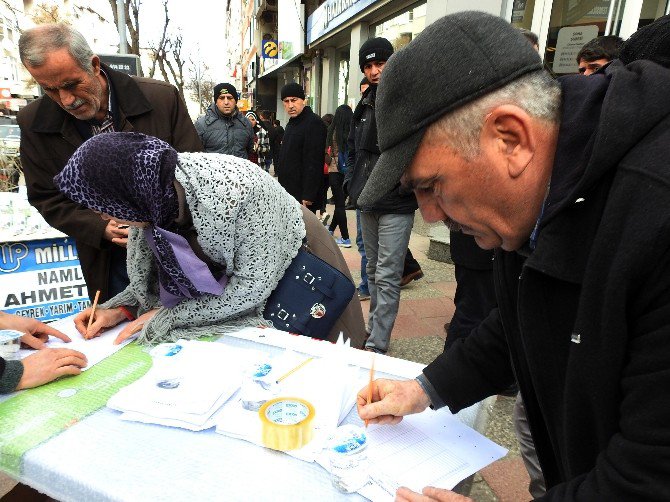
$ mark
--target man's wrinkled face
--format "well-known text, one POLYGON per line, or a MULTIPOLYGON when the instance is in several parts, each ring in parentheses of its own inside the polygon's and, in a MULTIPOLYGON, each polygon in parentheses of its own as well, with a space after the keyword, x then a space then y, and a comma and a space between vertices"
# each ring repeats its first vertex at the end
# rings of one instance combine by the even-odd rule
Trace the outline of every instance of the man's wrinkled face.
POLYGON ((221 94, 217 97, 216 104, 217 108, 223 115, 227 116, 231 116, 235 110, 236 104, 236 100, 230 92, 225 94, 221 94))
POLYGON ((579 60, 579 67, 578 69, 579 73, 586 76, 591 75, 610 62, 608 59, 603 59, 592 61, 588 62, 583 59, 579 60))
POLYGON ((381 75, 387 61, 372 61, 365 64, 363 68, 364 73, 368 81, 371 84, 378 85, 381 75))
POLYGON ((306 105, 305 100, 297 97, 288 97, 282 100, 286 113, 292 118, 298 117, 303 110, 306 105))
POLYGON ((93 56, 91 70, 87 71, 81 68, 65 47, 51 52, 47 54, 44 64, 38 67, 27 66, 28 71, 43 89, 47 96, 69 113, 80 120, 102 119, 105 115, 107 104, 104 100, 106 96, 106 90, 104 79, 100 73, 100 62, 98 56, 93 56), (101 109, 104 101, 104 110, 101 109))
POLYGON ((491 167, 494 160, 481 153, 475 159, 466 159, 451 148, 437 141, 422 141, 409 168, 405 172, 402 179, 403 185, 414 190, 423 217, 426 222, 444 222, 450 230, 459 230, 474 237, 477 244, 484 249, 502 248, 506 250, 517 250, 527 241, 533 224, 532 220, 520 222, 511 217, 517 213, 516 207, 523 199, 516 186, 502 171, 491 167))

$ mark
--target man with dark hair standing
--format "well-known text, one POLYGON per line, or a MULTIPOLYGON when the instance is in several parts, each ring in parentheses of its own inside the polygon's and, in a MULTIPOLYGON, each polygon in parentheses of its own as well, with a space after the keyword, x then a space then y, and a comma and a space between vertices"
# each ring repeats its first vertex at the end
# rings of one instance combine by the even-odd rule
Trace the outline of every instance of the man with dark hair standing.
MULTIPOLYGON (((518 381, 547 489, 542 501, 627 501, 670 500, 670 336, 670 170, 666 167, 670 151, 670 70, 646 60, 612 65, 586 79, 574 74, 555 81, 542 68, 540 57, 517 30, 503 19, 479 12, 462 12, 435 21, 389 61, 376 100, 381 155, 359 200, 370 205, 400 180, 416 194, 423 217, 430 222, 442 221, 473 236, 480 247, 494 250, 494 277, 498 307, 464 340, 439 356, 413 381, 376 380, 372 385, 372 404, 367 404, 368 388, 358 393, 360 418, 376 423, 397 423, 406 414, 447 406, 454 413, 518 381)), ((396 500, 464 500, 447 490, 425 488, 424 498, 403 488, 396 500)))
POLYGON ((19 39, 19 51, 22 63, 46 94, 19 111, 18 122, 21 128, 21 158, 29 199, 49 224, 75 239, 82 270, 91 299, 99 289, 102 302, 125 289, 128 284, 125 247, 128 231, 113 220, 103 221, 99 215, 74 203, 60 193, 53 184, 53 177, 60 172, 79 145, 94 135, 112 131, 138 131, 165 139, 178 151, 200 151, 202 145, 187 113, 186 107, 176 88, 170 84, 151 79, 132 77, 107 67, 92 51, 82 35, 67 24, 46 24, 25 31, 19 39))
POLYGON ((285 110, 290 118, 283 135, 282 144, 276 168, 279 183, 297 200, 311 211, 315 213, 320 206, 320 197, 323 180, 323 171, 327 130, 326 126, 319 116, 315 114, 305 102, 305 94, 303 89, 298 83, 289 83, 282 88, 281 97, 285 110))
MULTIPOLYGON (((371 300, 367 330, 369 335, 364 346, 366 350, 383 353, 388 350, 392 331, 399 307, 401 282, 403 278, 403 270, 417 204, 415 196, 409 191, 402 190, 399 183, 389 189, 381 199, 372 204, 362 204, 357 200, 379 156, 375 111, 377 90, 386 62, 394 52, 392 44, 386 38, 374 38, 364 42, 359 51, 359 66, 370 84, 355 110, 348 141, 346 188, 353 202, 360 211, 360 220, 367 263, 368 285, 371 300)), ((423 275, 419 267, 413 274, 413 279, 423 275)))
POLYGON ((254 152, 254 133, 251 123, 237 107, 238 94, 234 86, 228 83, 219 83, 214 87, 213 96, 214 101, 208 108, 205 114, 196 120, 195 127, 203 144, 204 151, 231 155, 245 159, 249 159, 249 153, 254 152))
POLYGON ((618 58, 619 52, 623 44, 623 39, 617 36, 611 35, 607 36, 601 36, 593 39, 585 44, 579 52, 576 58, 579 66, 579 73, 586 76, 590 75, 594 73, 607 65, 614 59, 618 58))

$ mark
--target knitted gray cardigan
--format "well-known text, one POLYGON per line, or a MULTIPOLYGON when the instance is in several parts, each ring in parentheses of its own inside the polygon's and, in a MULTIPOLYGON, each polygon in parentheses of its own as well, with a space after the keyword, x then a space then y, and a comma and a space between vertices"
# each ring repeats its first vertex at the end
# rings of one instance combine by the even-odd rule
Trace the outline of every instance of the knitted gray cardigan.
MULTIPOLYGON (((209 153, 180 153, 175 176, 184 189, 186 201, 198 236, 198 242, 207 256, 225 267, 229 280, 223 295, 205 294, 195 299, 187 299, 172 308, 162 308, 142 329, 138 339, 144 343, 156 343, 211 334, 219 334, 244 326, 267 324, 260 316, 265 302, 296 255, 305 236, 305 228, 299 203, 284 190, 274 178, 254 164, 232 156, 209 153)), ((130 284, 126 289, 100 307, 138 306, 138 315, 160 306, 156 261, 140 229, 131 228, 128 241, 127 265, 130 284)))

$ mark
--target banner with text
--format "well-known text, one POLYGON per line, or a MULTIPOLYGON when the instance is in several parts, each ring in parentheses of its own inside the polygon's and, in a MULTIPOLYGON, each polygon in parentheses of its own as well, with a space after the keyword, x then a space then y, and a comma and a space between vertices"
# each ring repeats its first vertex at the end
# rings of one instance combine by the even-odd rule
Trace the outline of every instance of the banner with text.
POLYGON ((52 320, 74 314, 87 308, 90 304, 88 293, 80 266, 74 241, 71 237, 30 241, 0 243, 0 310, 18 315, 35 318, 42 321, 52 320))

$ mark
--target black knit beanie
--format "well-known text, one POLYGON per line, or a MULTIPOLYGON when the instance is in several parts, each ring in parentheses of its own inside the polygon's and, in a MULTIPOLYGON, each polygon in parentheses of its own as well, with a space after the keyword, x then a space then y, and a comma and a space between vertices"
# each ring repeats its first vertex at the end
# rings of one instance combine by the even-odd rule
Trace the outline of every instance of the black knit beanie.
POLYGON ((220 94, 231 94, 236 102, 238 99, 238 94, 235 88, 232 84, 226 83, 219 83, 214 87, 213 98, 214 102, 216 102, 220 94))
POLYGON ((651 60, 665 67, 670 67, 670 15, 666 15, 659 18, 650 24, 641 28, 630 37, 624 44, 620 51, 619 58, 625 65, 633 61, 643 59, 651 60))
POLYGON ((372 61, 387 61, 394 52, 392 44, 386 39, 381 37, 378 37, 367 40, 361 47, 359 51, 359 65, 363 73, 365 64, 372 61))
POLYGON ((303 88, 298 83, 292 82, 282 87, 281 92, 281 98, 282 100, 288 97, 296 97, 301 99, 305 99, 305 93, 303 88))

